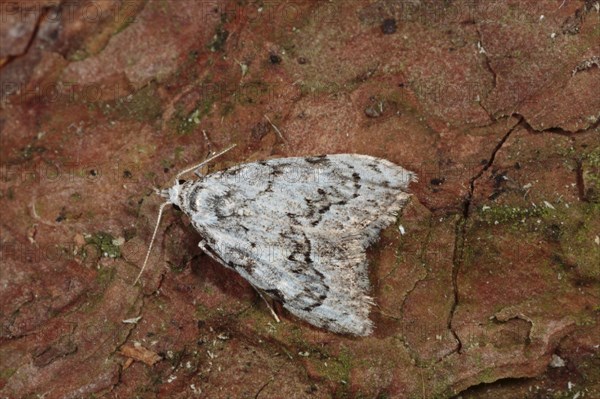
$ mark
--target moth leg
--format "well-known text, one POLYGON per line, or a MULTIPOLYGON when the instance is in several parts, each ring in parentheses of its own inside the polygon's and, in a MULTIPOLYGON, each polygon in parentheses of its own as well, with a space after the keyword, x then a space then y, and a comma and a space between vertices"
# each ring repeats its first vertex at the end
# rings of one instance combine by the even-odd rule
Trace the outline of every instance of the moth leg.
POLYGON ((207 157, 209 157, 211 155, 212 151, 212 144, 206 132, 207 131, 203 129, 202 132, 204 138, 207 145, 207 151, 208 149, 207 157))
POLYGON ((198 245, 202 250, 202 251, 208 255, 214 260, 221 264, 226 265, 226 264, 223 259, 222 259, 207 246, 207 242, 205 240, 201 240, 198 245))
MULTIPOLYGON (((226 262, 207 246, 207 242, 205 240, 201 240, 198 245, 202 250, 204 252, 208 255, 214 260, 226 266, 226 262)), ((272 315, 277 323, 281 322, 279 318, 275 312, 272 307, 266 299, 259 288, 255 287, 252 283, 248 282, 255 290, 263 300, 272 315)))
POLYGON ((256 291, 263 300, 267 307, 277 323, 280 323, 280 319, 279 318, 275 312, 273 308, 261 292, 261 290, 256 287, 250 283, 250 284, 256 291))

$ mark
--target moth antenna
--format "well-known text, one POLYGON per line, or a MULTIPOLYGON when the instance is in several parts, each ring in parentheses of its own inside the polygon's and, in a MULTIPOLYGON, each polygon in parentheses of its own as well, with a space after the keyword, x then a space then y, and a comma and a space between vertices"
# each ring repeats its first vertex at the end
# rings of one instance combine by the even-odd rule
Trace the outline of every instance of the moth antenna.
POLYGON ((222 151, 205 160, 199 164, 190 167, 185 169, 177 174, 175 178, 175 184, 178 185, 178 181, 180 177, 181 176, 189 172, 201 167, 229 151, 233 148, 237 146, 234 144, 222 151))
POLYGON ((151 240, 142 267, 133 284, 134 285, 136 284, 144 271, 150 255, 153 244, 155 240, 162 216, 163 211, 166 206, 172 203, 167 201, 161 205, 158 212, 158 216, 157 220, 151 240))

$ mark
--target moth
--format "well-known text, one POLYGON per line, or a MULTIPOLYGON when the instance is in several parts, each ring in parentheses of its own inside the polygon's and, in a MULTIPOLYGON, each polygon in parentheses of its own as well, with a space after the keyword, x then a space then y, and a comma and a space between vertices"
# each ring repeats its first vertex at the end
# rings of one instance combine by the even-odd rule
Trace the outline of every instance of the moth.
MULTIPOLYGON (((365 336, 372 332, 374 326, 368 315, 374 300, 369 296, 370 287, 366 250, 378 237, 381 230, 393 223, 409 197, 408 186, 417 179, 415 174, 387 160, 366 155, 344 154, 283 158, 241 164, 206 175, 198 174, 199 168, 224 153, 228 149, 177 175, 175 185, 160 193, 168 200, 160 207, 159 220, 165 205, 171 204, 179 207, 190 219, 193 226, 202 238, 199 245, 203 251, 225 267, 235 270, 256 289, 281 302, 290 313, 315 326, 337 333, 365 336), (194 169, 200 177, 196 180, 181 181, 178 177, 194 169)), ((140 275, 145 267, 158 227, 157 223, 140 275)))

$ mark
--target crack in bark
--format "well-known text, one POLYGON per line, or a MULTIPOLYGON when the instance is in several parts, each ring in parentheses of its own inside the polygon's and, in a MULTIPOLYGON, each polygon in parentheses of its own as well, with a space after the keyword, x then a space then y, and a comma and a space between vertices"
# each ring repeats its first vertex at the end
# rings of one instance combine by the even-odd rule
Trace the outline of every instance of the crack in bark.
MULTIPOLYGON (((497 88, 498 80, 498 76, 491 63, 491 60, 485 49, 483 38, 483 35, 477 23, 474 23, 476 32, 478 37, 478 47, 480 48, 479 53, 483 55, 485 68, 492 76, 492 86, 485 95, 486 99, 497 88)), ((497 120, 487 108, 481 99, 478 103, 479 105, 488 116, 490 120, 489 125, 493 124, 497 120)))
POLYGON ((460 296, 458 286, 458 277, 461 267, 464 263, 464 254, 468 219, 475 189, 476 182, 493 164, 497 154, 506 142, 510 136, 517 128, 522 126, 526 123, 523 117, 519 115, 519 121, 512 127, 508 131, 501 139, 495 147, 488 161, 478 173, 470 179, 469 186, 469 190, 463 203, 463 210, 462 215, 456 225, 455 233, 456 235, 453 258, 452 279, 453 303, 448 317, 447 328, 456 340, 458 344, 456 350, 450 352, 447 356, 454 352, 461 353, 462 345, 460 338, 452 326, 453 319, 460 300, 460 296))
POLYGON ((491 61, 485 49, 483 40, 483 36, 477 24, 475 24, 475 28, 478 36, 479 45, 480 49, 479 53, 484 55, 484 63, 486 68, 491 74, 493 79, 493 83, 492 87, 487 94, 491 93, 492 91, 496 89, 497 85, 497 75, 491 65, 491 61))
POLYGON ((503 309, 496 313, 493 317, 493 319, 500 323, 505 323, 511 320, 521 320, 527 323, 529 326, 525 343, 525 345, 529 345, 532 340, 532 333, 534 329, 535 324, 532 318, 527 316, 521 312, 515 312, 514 314, 506 315, 500 315, 505 310, 503 309))
MULTIPOLYGON (((518 128, 523 128, 527 131, 534 134, 547 133, 557 134, 571 136, 575 134, 583 133, 596 128, 600 125, 600 118, 593 124, 586 128, 575 131, 570 131, 557 127, 553 127, 541 130, 535 129, 529 124, 524 116, 518 113, 513 113, 509 116, 518 118, 518 122, 508 130, 495 147, 488 161, 478 173, 469 180, 469 190, 463 202, 462 215, 456 225, 455 233, 456 235, 453 258, 452 280, 453 300, 453 304, 448 318, 447 327, 458 343, 457 349, 444 356, 444 358, 455 352, 461 354, 462 343, 458 335, 452 326, 453 319, 460 300, 460 295, 458 287, 458 277, 461 267, 464 263, 465 244, 467 231, 467 222, 470 215, 470 211, 477 180, 481 178, 485 172, 493 166, 496 156, 514 131, 518 128)), ((584 190, 582 178, 582 172, 580 163, 578 163, 577 174, 577 183, 581 198, 581 194, 584 190)), ((493 118, 495 122, 498 119, 493 118)))
MULTIPOLYGON (((426 280, 429 274, 425 268, 425 274, 421 278, 417 279, 409 290, 405 294, 399 309, 399 316, 396 317, 386 314, 385 315, 399 322, 404 321, 404 309, 406 302, 412 293, 419 285, 421 283, 426 280)), ((426 262, 425 255, 431 242, 432 230, 433 226, 432 219, 430 215, 427 235, 421 248, 418 258, 423 266, 426 262)), ((413 350, 404 333, 400 337, 400 339, 412 361, 414 361, 417 365, 419 362, 419 355, 413 350)), ((381 308, 377 305, 380 309, 381 312, 381 308)))
MULTIPOLYGON (((399 311, 399 313, 401 320, 404 315, 404 307, 407 300, 420 283, 426 280, 429 274, 425 268, 425 274, 423 277, 416 280, 413 285, 406 293, 403 299, 399 311)), ((428 232, 421 250, 419 255, 419 259, 422 265, 426 264, 425 254, 429 245, 431 241, 431 231, 433 227, 432 218, 430 216, 429 223, 429 227, 428 232)))
POLYGON ((598 128, 600 125, 600 117, 593 123, 587 127, 577 130, 573 131, 564 129, 560 127, 551 127, 544 129, 537 129, 530 125, 524 116, 518 113, 514 113, 510 116, 516 117, 522 119, 521 123, 526 130, 531 133, 536 134, 545 133, 549 133, 568 136, 572 136, 578 134, 584 133, 591 130, 598 128))
POLYGON ((576 184, 578 193, 578 197, 580 201, 585 202, 589 202, 585 193, 586 192, 585 188, 585 184, 583 174, 583 164, 582 159, 576 159, 576 167, 575 171, 576 175, 576 184))
POLYGON ((45 20, 48 14, 53 7, 48 5, 47 7, 43 7, 35 23, 35 25, 27 44, 24 50, 20 54, 9 55, 3 65, 1 65, 0 70, 6 67, 10 64, 16 60, 25 56, 28 54, 36 39, 40 30, 41 26, 45 20))
POLYGON ((493 125, 496 121, 496 120, 490 112, 485 106, 482 101, 479 101, 478 104, 481 109, 485 112, 489 119, 489 122, 483 125, 479 125, 478 127, 487 127, 493 125))
MULTIPOLYGON (((513 113, 512 116, 520 119, 520 123, 529 133, 536 134, 542 134, 546 133, 555 134, 572 138, 574 135, 586 133, 587 132, 596 129, 600 126, 600 117, 592 124, 588 127, 573 131, 566 130, 559 127, 552 127, 540 130, 541 129, 536 129, 528 122, 524 116, 518 113, 513 113)), ((581 159, 575 159, 576 166, 575 169, 575 181, 578 192, 578 197, 581 202, 590 202, 586 195, 585 184, 583 176, 583 165, 581 159)))
MULTIPOLYGON (((425 255, 428 246, 431 240, 432 218, 430 215, 428 226, 427 234, 422 245, 418 255, 418 259, 422 264, 426 264, 425 255)), ((377 285, 381 284, 381 282, 386 280, 398 270, 399 265, 400 261, 398 256, 396 256, 396 261, 394 267, 383 277, 378 280, 377 285)), ((402 309, 407 298, 414 289, 418 282, 426 278, 428 274, 426 270, 424 277, 416 281, 412 288, 407 291, 401 305, 400 310, 400 314, 402 314, 402 309)), ((401 249, 400 245, 396 250, 397 254, 401 249)))
MULTIPOLYGON (((593 124, 585 128, 574 131, 566 130, 560 127, 551 127, 546 129, 540 130, 534 128, 526 121, 525 117, 520 114, 514 112, 509 116, 515 116, 521 118, 525 128, 529 131, 537 133, 553 133, 563 135, 571 135, 585 132, 592 129, 597 128, 600 124, 600 115, 593 124)), ((492 88, 486 93, 486 97, 496 89, 498 84, 498 76, 492 65, 491 60, 485 49, 483 35, 478 24, 474 21, 475 29, 477 34, 479 53, 483 55, 485 68, 492 75, 492 88)), ((573 77, 578 72, 586 70, 594 66, 600 67, 600 62, 598 56, 594 56, 580 63, 572 72, 573 77)), ((487 114, 490 118, 491 124, 498 120, 486 107, 481 100, 477 103, 487 114)), ((577 10, 578 13, 583 11, 586 15, 592 7, 587 5, 577 10)))
POLYGON ((256 394, 255 393, 254 399, 258 399, 258 397, 263 390, 274 380, 274 376, 272 377, 260 387, 256 394))

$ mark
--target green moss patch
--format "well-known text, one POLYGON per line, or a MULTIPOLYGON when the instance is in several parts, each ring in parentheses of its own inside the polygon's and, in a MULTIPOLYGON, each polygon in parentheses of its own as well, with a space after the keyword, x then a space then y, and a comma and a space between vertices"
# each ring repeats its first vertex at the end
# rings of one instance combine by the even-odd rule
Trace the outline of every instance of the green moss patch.
POLYGON ((121 251, 117 241, 111 234, 103 232, 98 232, 91 235, 85 236, 85 240, 87 244, 91 244, 97 247, 102 255, 102 256, 106 257, 115 258, 121 257, 121 251))

